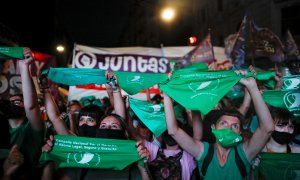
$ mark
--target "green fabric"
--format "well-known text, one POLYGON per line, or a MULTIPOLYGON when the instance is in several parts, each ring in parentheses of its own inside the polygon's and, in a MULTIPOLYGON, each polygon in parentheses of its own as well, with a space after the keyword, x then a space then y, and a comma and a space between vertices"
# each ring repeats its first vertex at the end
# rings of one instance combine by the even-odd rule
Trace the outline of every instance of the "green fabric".
POLYGON ((275 107, 286 108, 296 116, 300 116, 300 90, 264 90, 262 96, 263 94, 263 97, 264 101, 270 105, 275 107))
POLYGON ((259 167, 258 165, 258 170, 263 177, 267 180, 274 180, 278 179, 283 180, 293 180, 300 179, 300 154, 296 153, 295 154, 291 153, 261 153, 261 157, 259 167))
MULTIPOLYGON (((228 71, 215 71, 186 73, 182 73, 178 74, 174 73, 171 80, 161 84, 160 85, 161 90, 163 91, 176 101, 186 108, 192 110, 199 110, 203 114, 207 114, 221 99, 225 95, 229 92, 229 91, 241 78, 246 77, 255 76, 249 72, 247 76, 238 75, 232 70, 228 71)), ((256 74, 255 78, 259 80, 265 80, 270 78, 276 74, 273 72, 262 72, 256 74)))
POLYGON ((238 99, 244 97, 244 92, 242 91, 236 91, 232 88, 226 95, 226 97, 230 98, 231 99, 238 99))
POLYGON ((155 136, 155 137, 159 137, 166 129, 166 124, 165 117, 164 108, 163 104, 155 104, 130 98, 129 97, 129 101, 130 107, 138 117, 148 128, 155 136))
POLYGON ((296 90, 294 89, 300 90, 300 75, 295 75, 293 76, 284 76, 283 79, 284 81, 283 82, 282 89, 285 90, 296 90))
POLYGON ((23 51, 24 51, 23 49, 25 48, 21 47, 0 47, 0 59, 24 59, 23 51))
POLYGON ((102 139, 98 138, 91 138, 71 136, 56 135, 54 138, 55 139, 53 148, 49 153, 43 152, 40 158, 40 163, 44 163, 46 161, 54 161, 56 168, 72 167, 81 168, 111 169, 117 170, 121 170, 125 168, 129 165, 141 159, 139 155, 135 146, 136 142, 129 140, 102 139))
POLYGON ((208 65, 204 63, 196 63, 198 64, 193 64, 181 69, 179 69, 175 71, 171 74, 176 75, 182 74, 189 73, 199 72, 208 71, 208 65))
POLYGON ((9 151, 11 150, 8 149, 0 149, 0 160, 5 158, 9 155, 9 151))
POLYGON ((16 128, 10 128, 11 144, 12 146, 16 144, 17 144, 20 150, 20 151, 24 156, 25 161, 24 161, 27 166, 33 167, 37 167, 38 165, 38 160, 41 153, 41 148, 44 144, 44 130, 37 131, 32 128, 31 124, 28 122, 16 128))
POLYGON ((145 73, 125 72, 114 72, 117 74, 118 78, 118 82, 121 88, 130 95, 133 95, 138 93, 142 90, 147 89, 161 82, 166 80, 168 77, 168 75, 167 74, 159 73, 145 73))
POLYGON ((47 75, 48 79, 49 79, 57 83, 63 84, 71 86, 79 85, 94 84, 104 84, 108 82, 110 82, 106 79, 105 74, 105 70, 97 69, 76 68, 50 68, 45 70, 41 73, 44 75, 47 75))
MULTIPOLYGON (((235 153, 233 148, 232 147, 228 155, 228 157, 226 163, 222 166, 220 165, 216 152, 215 148, 214 151, 213 157, 207 169, 206 175, 204 179, 213 180, 238 180, 242 179, 240 172, 236 164, 235 159, 235 153)), ((246 170, 248 173, 250 170, 250 163, 247 159, 245 153, 243 149, 243 145, 242 144, 238 144, 237 146, 237 150, 244 164, 245 164, 246 170)), ((204 160, 208 152, 208 149, 209 145, 207 142, 203 142, 204 146, 204 150, 202 155, 199 160, 197 160, 198 169, 200 174, 202 175, 201 170, 203 163, 204 160)))
POLYGON ((100 99, 96 99, 95 96, 84 96, 86 97, 82 97, 80 100, 80 102, 81 102, 83 106, 94 105, 96 105, 102 108, 103 106, 103 105, 100 99))
POLYGON ((177 118, 184 118, 182 116, 182 112, 185 110, 183 106, 177 103, 177 104, 173 106, 176 119, 177 118))
POLYGON ((215 136, 217 141, 221 144, 222 147, 227 148, 231 147, 242 141, 242 136, 234 132, 233 130, 229 129, 213 129, 212 132, 215 136))

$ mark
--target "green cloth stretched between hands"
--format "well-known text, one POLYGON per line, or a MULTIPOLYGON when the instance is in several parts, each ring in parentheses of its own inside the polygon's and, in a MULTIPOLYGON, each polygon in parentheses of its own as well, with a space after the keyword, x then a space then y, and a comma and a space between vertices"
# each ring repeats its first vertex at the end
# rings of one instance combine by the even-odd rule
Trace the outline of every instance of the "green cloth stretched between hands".
POLYGON ((25 48, 21 47, 0 47, 0 59, 24 59, 23 51, 24 51, 23 49, 25 48))
POLYGON ((48 79, 52 80, 54 82, 71 86, 79 85, 96 84, 101 85, 99 84, 104 84, 109 82, 106 78, 105 74, 105 70, 97 69, 76 68, 51 68, 44 70, 41 75, 47 75, 48 79))
POLYGON ((136 142, 131 140, 118 140, 112 139, 90 138, 73 136, 55 135, 54 138, 54 144, 53 149, 49 152, 43 152, 40 157, 39 161, 42 164, 48 161, 54 161, 56 169, 57 168, 73 167, 80 168, 109 169, 117 170, 121 170, 125 168, 129 165, 142 159, 139 155, 135 146, 136 142))
POLYGON ((229 91, 235 84, 239 82, 241 78, 247 77, 251 76, 259 80, 266 80, 276 75, 274 72, 260 72, 255 76, 250 72, 246 75, 237 75, 232 69, 227 71, 217 71, 197 72, 189 73, 189 72, 177 74, 175 72, 171 80, 165 82, 160 84, 160 89, 163 91, 176 101, 186 108, 190 110, 199 110, 202 114, 206 114, 213 109, 213 108, 229 91))

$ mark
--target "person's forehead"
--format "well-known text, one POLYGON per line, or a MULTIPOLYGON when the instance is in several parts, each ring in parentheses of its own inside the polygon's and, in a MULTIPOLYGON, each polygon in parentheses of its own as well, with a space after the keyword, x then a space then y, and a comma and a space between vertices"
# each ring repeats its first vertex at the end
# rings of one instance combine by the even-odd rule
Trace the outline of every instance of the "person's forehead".
POLYGON ((10 101, 15 100, 23 100, 23 98, 21 96, 17 95, 15 96, 11 96, 9 99, 10 101))
POLYGON ((94 118, 90 116, 86 116, 84 115, 79 117, 81 118, 79 119, 94 119, 94 118))
POLYGON ((107 123, 105 124, 109 123, 110 124, 115 123, 119 125, 120 125, 119 119, 118 121, 115 117, 111 116, 109 116, 105 118, 101 121, 101 124, 107 123))
POLYGON ((237 117, 233 116, 226 115, 222 115, 219 120, 219 123, 221 121, 225 121, 233 123, 240 123, 240 121, 237 117))

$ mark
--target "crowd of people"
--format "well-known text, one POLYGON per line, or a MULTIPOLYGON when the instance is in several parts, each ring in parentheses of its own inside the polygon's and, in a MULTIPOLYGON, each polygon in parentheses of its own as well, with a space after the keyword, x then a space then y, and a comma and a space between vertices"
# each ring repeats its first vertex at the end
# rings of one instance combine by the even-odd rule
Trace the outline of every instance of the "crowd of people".
MULTIPOLYGON (((151 98, 147 95, 147 102, 164 106, 165 121, 167 128, 159 137, 155 135, 130 107, 127 96, 122 95, 117 75, 109 71, 105 73, 108 83, 106 83, 107 97, 100 100, 100 104, 87 98, 80 100, 71 100, 62 105, 54 97, 50 89, 47 76, 38 74, 40 96, 37 92, 30 71, 30 64, 35 61, 30 48, 24 48, 24 59, 18 61, 22 84, 22 93, 12 95, 7 99, 0 99, 1 134, 0 149, 0 179, 79 179, 180 179, 187 180, 194 179, 255 179, 254 172, 261 160, 260 153, 300 153, 300 147, 299 124, 295 122, 295 117, 289 110, 270 106, 264 100, 261 94, 262 88, 253 77, 245 76, 250 72, 256 74, 255 69, 243 70, 236 70, 235 73, 243 77, 239 82, 245 95, 236 102, 225 95, 206 116, 199 111, 183 108, 179 114, 173 111, 176 103, 165 91, 151 98), (39 160, 42 153, 50 153, 55 146, 55 135, 74 136, 97 139, 112 139, 124 141, 134 140, 137 153, 142 160, 142 164, 135 162, 121 170, 111 169, 70 167, 58 168, 53 160, 42 164, 39 160), (46 117, 42 115, 46 112, 46 117)), ((282 84, 281 77, 277 74, 278 84, 282 84)), ((173 79, 171 74, 168 79, 173 79)), ((300 177, 295 175, 295 180, 300 177)))

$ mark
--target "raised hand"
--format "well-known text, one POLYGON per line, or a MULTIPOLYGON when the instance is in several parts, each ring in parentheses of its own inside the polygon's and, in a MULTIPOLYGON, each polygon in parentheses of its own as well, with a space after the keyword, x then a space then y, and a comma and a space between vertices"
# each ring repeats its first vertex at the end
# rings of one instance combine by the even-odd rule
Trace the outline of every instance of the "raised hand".
POLYGON ((149 158, 150 154, 147 148, 144 146, 142 141, 137 141, 136 145, 138 153, 139 153, 140 157, 145 158, 144 161, 146 162, 149 158))
POLYGON ((43 145, 42 150, 42 152, 48 152, 52 150, 53 146, 53 144, 54 138, 51 134, 48 140, 47 140, 45 145, 43 145))
POLYGON ((30 48, 26 47, 24 47, 24 53, 23 51, 24 57, 25 58, 18 62, 25 65, 30 65, 34 60, 33 54, 30 48))
POLYGON ((17 169, 24 163, 24 157, 20 152, 17 146, 18 145, 14 145, 11 149, 9 154, 7 158, 4 163, 3 169, 4 173, 4 177, 9 177, 14 174, 17 169))

